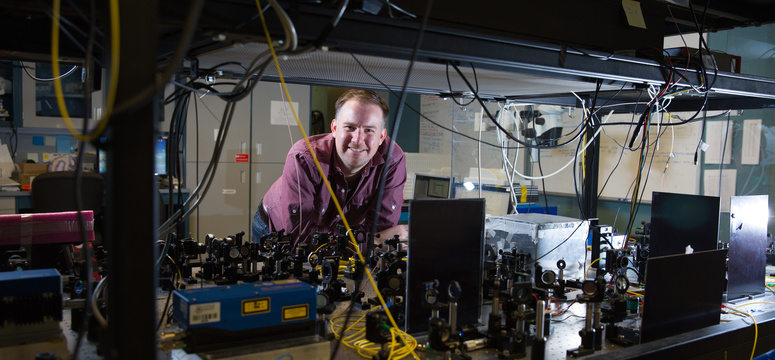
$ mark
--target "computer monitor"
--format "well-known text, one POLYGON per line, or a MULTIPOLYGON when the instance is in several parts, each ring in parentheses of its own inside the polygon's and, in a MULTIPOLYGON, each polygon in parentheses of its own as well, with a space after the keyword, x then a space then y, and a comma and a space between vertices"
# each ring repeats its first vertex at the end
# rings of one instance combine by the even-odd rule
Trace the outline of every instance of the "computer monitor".
POLYGON ((155 175, 168 175, 167 162, 167 136, 160 136, 156 141, 154 149, 154 171, 155 175))
POLYGON ((451 199, 454 180, 454 177, 448 177, 420 174, 415 174, 414 183, 413 200, 422 199, 451 199))

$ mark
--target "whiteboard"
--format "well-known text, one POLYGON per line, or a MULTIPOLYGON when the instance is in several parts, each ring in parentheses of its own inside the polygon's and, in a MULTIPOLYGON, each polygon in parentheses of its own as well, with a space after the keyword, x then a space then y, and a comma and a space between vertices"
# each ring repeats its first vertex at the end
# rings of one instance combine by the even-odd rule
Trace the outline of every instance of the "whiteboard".
MULTIPOLYGON (((475 139, 480 139, 488 143, 498 145, 497 130, 486 115, 482 118, 482 108, 477 101, 465 107, 460 106, 451 100, 444 100, 436 96, 424 95, 421 98, 421 112, 419 137, 419 152, 431 154, 445 154, 452 160, 452 176, 461 181, 470 174, 470 168, 476 169, 480 162, 483 168, 502 168, 502 152, 499 148, 484 144, 480 146, 477 141, 451 132, 447 129, 451 129, 475 139), (478 126, 481 120, 485 124, 480 135, 478 126), (433 122, 445 127, 446 129, 441 128, 433 122)), ((487 108, 494 115, 499 108, 497 103, 488 103, 487 108)))
MULTIPOLYGON (((422 117, 420 118, 419 141, 419 153, 446 154, 451 154, 452 135, 450 132, 439 127, 422 117)), ((421 114, 426 117, 448 128, 452 128, 452 122, 454 118, 454 107, 450 106, 451 101, 445 101, 437 96, 421 95, 421 114)))

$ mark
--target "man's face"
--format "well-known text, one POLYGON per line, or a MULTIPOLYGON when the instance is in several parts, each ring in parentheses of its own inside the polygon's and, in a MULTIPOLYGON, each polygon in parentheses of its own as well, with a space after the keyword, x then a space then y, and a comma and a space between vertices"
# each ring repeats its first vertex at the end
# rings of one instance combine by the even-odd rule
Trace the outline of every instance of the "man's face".
POLYGON ((349 100, 341 107, 337 116, 331 123, 331 128, 335 141, 336 150, 345 176, 351 176, 360 172, 376 153, 378 148, 386 137, 386 131, 383 127, 383 111, 377 104, 368 104, 353 100, 349 100))

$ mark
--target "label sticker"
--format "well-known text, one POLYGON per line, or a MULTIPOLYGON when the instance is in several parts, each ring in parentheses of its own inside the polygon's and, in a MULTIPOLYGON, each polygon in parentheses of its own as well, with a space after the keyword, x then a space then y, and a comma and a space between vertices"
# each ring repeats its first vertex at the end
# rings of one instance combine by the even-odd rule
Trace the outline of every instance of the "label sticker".
POLYGON ((189 324, 194 325, 218 322, 220 321, 221 310, 220 309, 220 302, 216 302, 212 303, 208 303, 192 305, 191 304, 190 309, 189 324))
POLYGON ((270 312, 270 298, 260 298, 262 299, 244 300, 242 302, 242 314, 243 316, 256 314, 270 312))
POLYGON ((308 304, 300 305, 293 306, 283 307, 282 312, 282 321, 289 321, 305 319, 309 318, 308 304))

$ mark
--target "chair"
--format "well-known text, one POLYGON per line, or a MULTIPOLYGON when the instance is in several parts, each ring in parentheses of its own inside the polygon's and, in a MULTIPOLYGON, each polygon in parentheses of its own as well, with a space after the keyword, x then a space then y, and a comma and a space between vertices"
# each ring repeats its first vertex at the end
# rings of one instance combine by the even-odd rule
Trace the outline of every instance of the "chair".
MULTIPOLYGON (((59 171, 44 173, 36 176, 31 183, 31 195, 34 213, 48 212, 54 212, 73 211, 77 210, 75 198, 75 171, 59 171)), ((95 245, 101 244, 102 238, 100 230, 103 210, 104 188, 104 179, 100 174, 91 172, 82 172, 81 179, 81 194, 82 210, 93 210, 95 226, 95 245)))
MULTIPOLYGON (((57 171, 44 173, 36 176, 31 182, 31 194, 33 211, 37 213, 73 211, 77 210, 75 195, 76 173, 72 171, 57 171)), ((91 172, 81 172, 81 210, 93 210, 95 237, 93 245, 102 245, 101 227, 104 195, 104 179, 100 174, 91 172)), ((62 251, 72 252, 72 246, 53 246, 59 250, 49 249, 36 252, 33 268, 49 266, 56 264, 62 264, 62 251)), ((59 270, 72 269, 71 256, 65 256, 64 268, 59 270)))
MULTIPOLYGON (((73 211, 77 210, 75 198, 75 171, 58 171, 44 173, 36 176, 31 183, 31 194, 34 212, 52 212, 73 211)), ((81 176, 81 192, 82 210, 93 210, 95 219, 102 213, 104 194, 104 179, 100 174, 91 172, 83 172, 81 176)))

